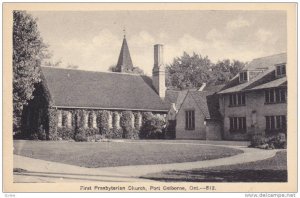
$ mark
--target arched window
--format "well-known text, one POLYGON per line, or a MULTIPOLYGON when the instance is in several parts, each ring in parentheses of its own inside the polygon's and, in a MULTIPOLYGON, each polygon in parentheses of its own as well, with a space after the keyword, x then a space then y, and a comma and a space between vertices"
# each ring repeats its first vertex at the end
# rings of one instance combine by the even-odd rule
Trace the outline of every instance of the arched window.
POLYGON ((114 113, 114 119, 116 120, 113 121, 115 125, 114 127, 117 127, 115 128, 120 129, 120 114, 117 112, 114 113))
POLYGON ((72 113, 71 112, 67 112, 67 127, 70 128, 72 127, 72 113))
POLYGON ((142 125, 142 114, 140 113, 138 113, 138 122, 140 128, 142 125))
POLYGON ((83 115, 83 126, 84 128, 88 128, 88 119, 89 115, 86 111, 83 115))
POLYGON ((92 126, 93 128, 97 128, 97 117, 95 113, 93 113, 91 114, 92 118, 92 126))
POLYGON ((57 111, 57 119, 58 117, 57 121, 57 125, 58 127, 62 127, 62 113, 59 109, 59 111, 57 111))
POLYGON ((113 123, 112 123, 113 121, 112 117, 112 113, 110 111, 108 114, 108 125, 109 129, 113 128, 113 123))
POLYGON ((135 125, 135 118, 134 114, 131 113, 131 125, 133 129, 135 125))

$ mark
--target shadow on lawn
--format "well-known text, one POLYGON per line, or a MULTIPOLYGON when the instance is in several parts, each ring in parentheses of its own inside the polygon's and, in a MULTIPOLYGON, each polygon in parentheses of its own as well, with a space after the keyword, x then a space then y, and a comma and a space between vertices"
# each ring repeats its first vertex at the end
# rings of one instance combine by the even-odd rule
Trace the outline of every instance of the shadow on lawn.
POLYGON ((13 169, 14 174, 25 174, 23 173, 30 174, 39 174, 56 175, 70 175, 81 176, 85 176, 102 177, 112 177, 129 178, 133 178, 129 176, 115 175, 104 175, 100 174, 102 175, 96 174, 87 174, 73 173, 69 173, 53 172, 44 172, 32 171, 28 171, 24 169, 18 168, 14 168, 14 171, 13 169))
POLYGON ((115 179, 121 178, 125 179, 124 178, 129 180, 133 178, 133 177, 128 176, 124 176, 118 175, 117 176, 111 175, 88 174, 72 173, 51 172, 44 172, 32 171, 28 171, 24 169, 18 168, 14 168, 13 173, 14 171, 14 175, 29 176, 37 177, 54 178, 65 179, 80 180, 104 182, 111 182, 112 180, 108 178, 112 178, 114 182, 122 182, 122 180, 117 180, 115 179))
POLYGON ((197 169, 182 171, 176 171, 176 170, 157 173, 151 174, 146 175, 140 178, 156 180, 156 181, 177 182, 287 182, 287 154, 285 150, 277 152, 275 156, 268 159, 252 162, 242 164, 228 165, 214 167, 203 169, 197 169))
POLYGON ((192 170, 190 171, 172 171, 165 174, 163 178, 147 176, 141 178, 154 180, 158 181, 171 182, 287 182, 287 170, 192 170))

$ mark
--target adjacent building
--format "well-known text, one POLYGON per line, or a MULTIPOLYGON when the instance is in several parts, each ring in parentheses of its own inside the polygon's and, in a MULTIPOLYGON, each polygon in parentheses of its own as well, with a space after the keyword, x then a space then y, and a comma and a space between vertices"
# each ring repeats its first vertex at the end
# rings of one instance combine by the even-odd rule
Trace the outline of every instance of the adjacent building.
POLYGON ((227 140, 248 140, 251 135, 256 134, 261 134, 267 136, 279 133, 281 132, 286 133, 287 127, 287 76, 286 78, 287 55, 284 53, 270 56, 254 59, 218 93, 219 97, 220 112, 223 122, 223 138, 227 140))
POLYGON ((224 85, 207 86, 204 82, 201 87, 197 89, 188 89, 179 91, 177 90, 167 90, 165 100, 169 102, 171 106, 167 116, 169 124, 173 124, 174 126, 172 133, 174 133, 173 138, 180 139, 190 139, 213 140, 221 140, 222 120, 219 111, 219 104, 217 92, 221 90, 224 85))
POLYGON ((189 90, 184 99, 178 112, 176 116, 176 139, 190 139, 213 140, 221 140, 221 118, 218 110, 219 106, 218 96, 215 92, 194 90, 189 90))

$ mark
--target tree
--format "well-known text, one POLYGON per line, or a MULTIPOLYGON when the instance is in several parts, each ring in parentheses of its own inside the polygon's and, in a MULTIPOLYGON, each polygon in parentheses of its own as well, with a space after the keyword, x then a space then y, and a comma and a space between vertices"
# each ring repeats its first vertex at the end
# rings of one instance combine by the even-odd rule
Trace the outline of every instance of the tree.
POLYGON ((182 89, 188 88, 199 87, 204 83, 206 83, 210 81, 211 75, 210 68, 211 70, 211 62, 208 58, 206 55, 206 57, 202 57, 202 56, 195 53, 192 54, 194 55, 190 55, 185 52, 184 52, 182 56, 180 57, 175 58, 171 64, 166 66, 166 70, 168 74, 166 75, 167 79, 167 85, 170 85, 172 87, 182 89))
MULTIPOLYGON (((130 73, 144 75, 144 71, 138 67, 137 66, 132 68, 134 69, 131 71, 123 71, 126 73, 130 73)), ((111 65, 108 70, 109 71, 113 72, 117 72, 116 69, 116 65, 111 65)))
POLYGON ((59 60, 55 62, 54 62, 50 60, 46 60, 42 62, 44 63, 43 64, 44 66, 53 67, 60 67, 62 62, 63 61, 59 60))
POLYGON ((246 63, 236 60, 230 61, 229 59, 225 59, 221 61, 219 61, 215 64, 212 67, 213 78, 210 80, 215 84, 220 84, 228 82, 231 79, 240 72, 245 65, 246 65, 246 63))
POLYGON ((108 71, 114 72, 118 72, 116 70, 116 65, 111 65, 108 69, 108 71))
POLYGON ((67 68, 72 69, 78 69, 80 67, 78 65, 70 64, 67 66, 67 68))
POLYGON ((38 29, 36 20, 29 14, 24 11, 14 11, 13 14, 13 123, 14 131, 19 130, 22 112, 24 105, 27 105, 29 100, 33 99, 33 92, 35 89, 35 84, 40 82, 40 66, 43 59, 48 57, 47 45, 43 41, 41 37, 38 29))
POLYGON ((199 88, 203 83, 216 85, 226 83, 242 70, 246 63, 236 60, 230 61, 229 59, 225 59, 214 64, 210 60, 207 56, 203 57, 195 53, 190 55, 184 52, 182 56, 175 58, 171 64, 166 66, 166 83, 169 88, 181 89, 192 88, 199 88))

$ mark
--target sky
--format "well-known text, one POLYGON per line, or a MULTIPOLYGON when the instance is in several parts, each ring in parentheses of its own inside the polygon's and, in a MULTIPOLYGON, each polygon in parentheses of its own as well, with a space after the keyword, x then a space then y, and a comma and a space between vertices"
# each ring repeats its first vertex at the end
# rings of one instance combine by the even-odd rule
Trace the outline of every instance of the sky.
POLYGON ((61 61, 61 67, 65 67, 69 65, 77 65, 79 69, 97 71, 107 71, 111 65, 116 65, 120 51, 125 27, 127 41, 134 66, 137 66, 144 70, 146 74, 151 75, 153 64, 153 45, 158 44, 164 44, 164 56, 165 64, 170 64, 175 57, 180 57, 184 51, 190 54, 194 52, 203 56, 207 56, 214 62, 225 59, 245 61, 250 61, 255 58, 285 52, 287 48, 286 16, 286 12, 282 11, 197 11, 34 11, 28 12, 38 19, 38 27, 44 42, 49 45, 49 49, 53 55, 52 61, 61 61))

